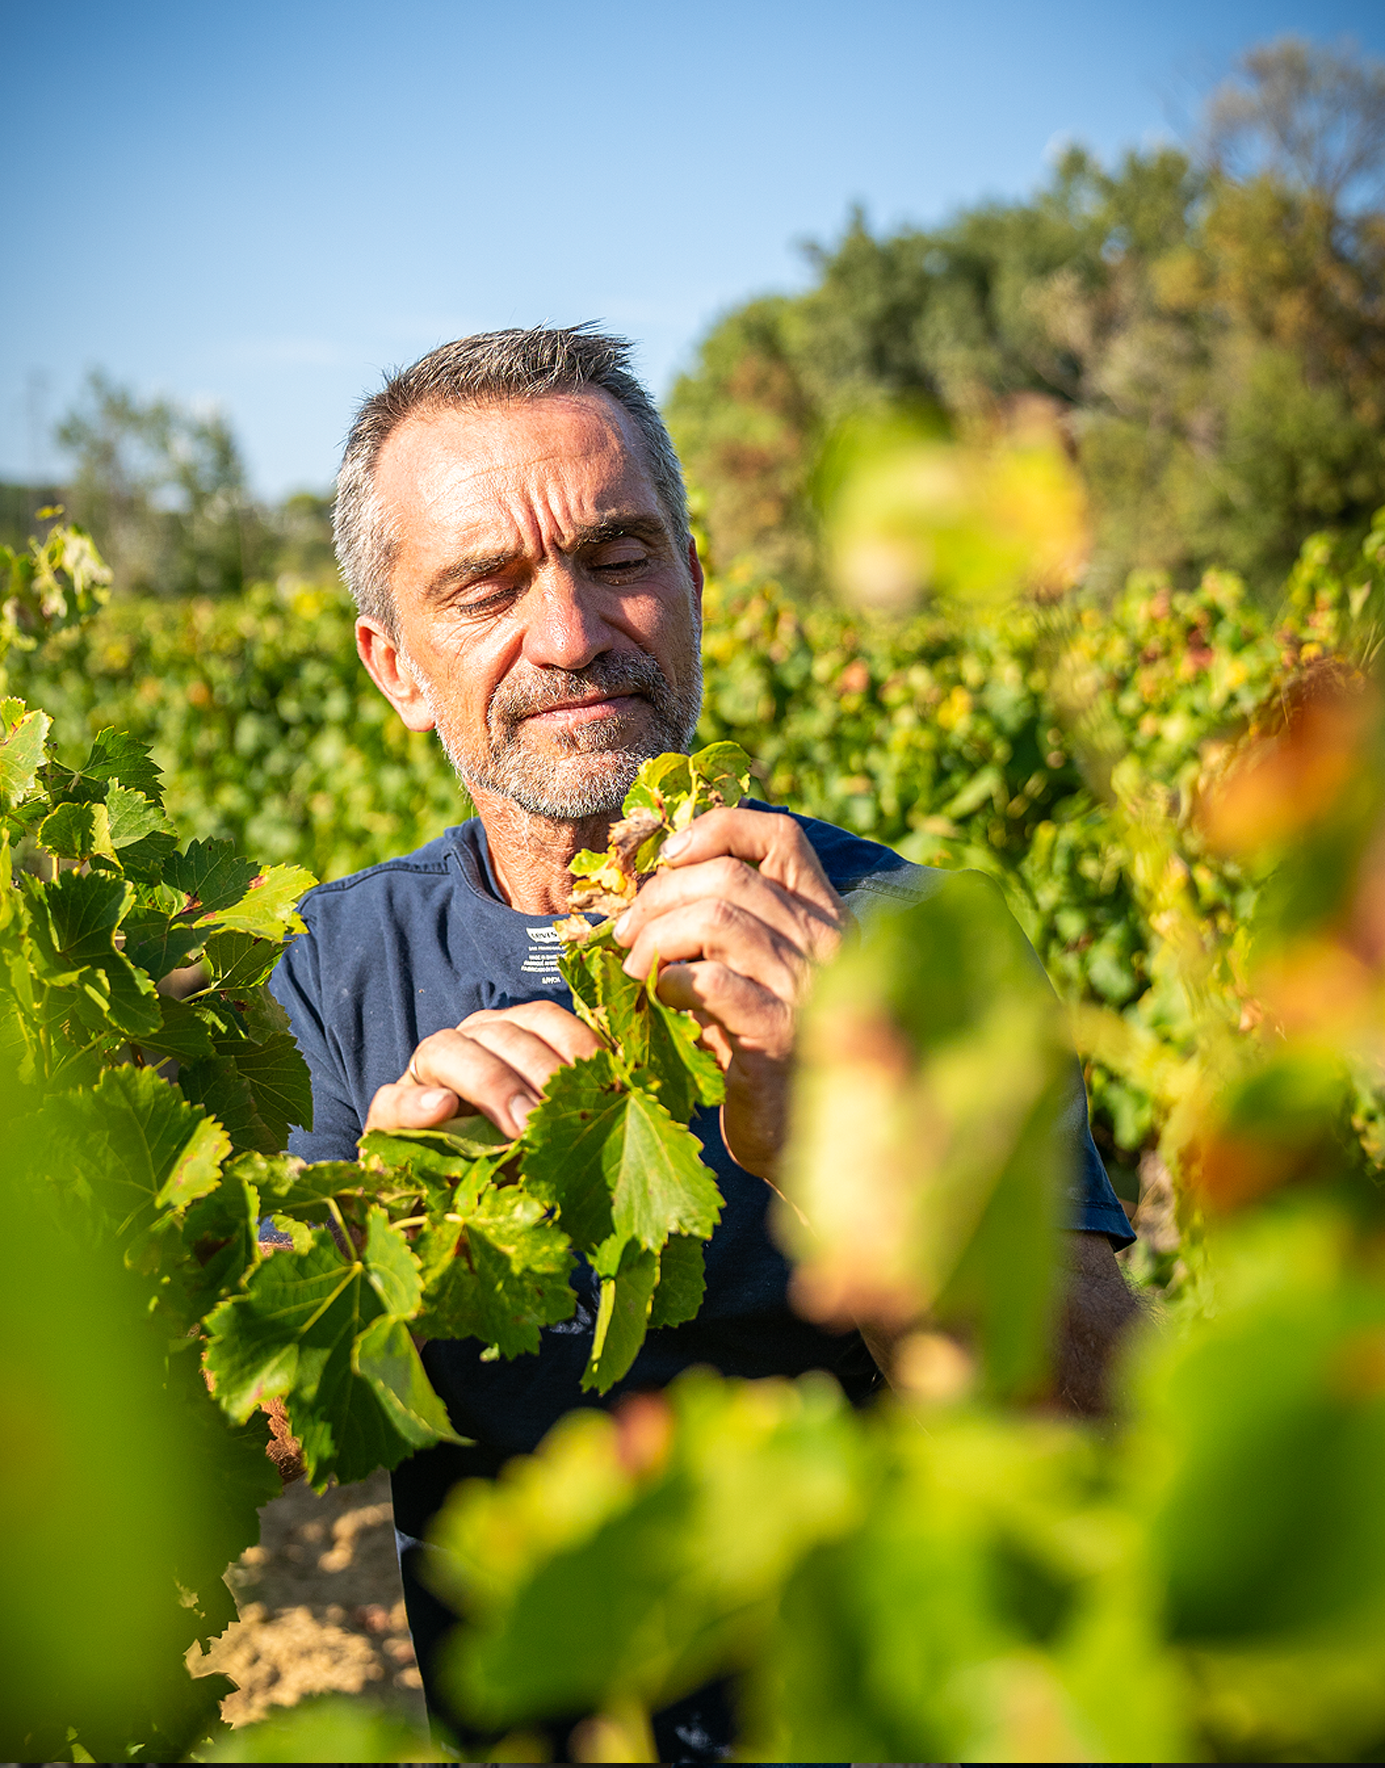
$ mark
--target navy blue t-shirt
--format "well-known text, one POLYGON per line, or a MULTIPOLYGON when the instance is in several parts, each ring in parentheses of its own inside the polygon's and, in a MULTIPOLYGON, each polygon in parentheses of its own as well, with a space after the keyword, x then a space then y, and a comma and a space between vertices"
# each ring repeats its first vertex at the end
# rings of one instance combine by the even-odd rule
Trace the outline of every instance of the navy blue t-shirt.
MULTIPOLYGON (((313 1074, 314 1127, 291 1135, 290 1151, 308 1160, 352 1159, 374 1092, 401 1077, 418 1043, 476 1011, 548 998, 570 1008, 570 994, 558 972, 553 916, 521 913, 505 904, 494 882, 483 827, 474 817, 414 853, 310 891, 300 909, 308 931, 290 944, 271 981, 313 1074)), ((733 1376, 795 1375, 811 1368, 828 1369, 855 1400, 875 1386, 875 1368, 856 1332, 834 1334, 798 1318, 787 1301, 789 1266, 766 1229, 769 1187, 730 1159, 713 1109, 691 1123, 724 1194, 725 1208, 707 1250, 706 1298, 695 1321, 651 1332, 627 1377, 601 1403, 612 1404, 622 1392, 662 1387, 684 1368, 704 1363, 733 1376)), ((458 1431, 496 1460, 532 1450, 563 1412, 597 1402, 579 1388, 594 1325, 596 1280, 582 1262, 573 1277, 580 1301, 575 1318, 544 1330, 538 1354, 484 1363, 479 1341, 430 1342, 424 1364, 458 1431)), ((906 904, 926 897, 947 874, 911 864, 890 850, 814 819, 797 817, 835 889, 862 921, 891 901, 906 904)), ((1129 1243, 1128 1224, 1090 1137, 1079 1073, 1065 1127, 1073 1149, 1070 1225, 1129 1243)))

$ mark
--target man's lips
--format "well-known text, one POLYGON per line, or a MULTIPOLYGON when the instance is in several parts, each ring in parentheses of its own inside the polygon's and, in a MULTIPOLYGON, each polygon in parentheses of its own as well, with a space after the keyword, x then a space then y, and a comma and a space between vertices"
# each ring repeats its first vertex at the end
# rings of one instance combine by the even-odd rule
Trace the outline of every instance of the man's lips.
POLYGON ((618 716, 627 710, 630 702, 644 697, 634 691, 623 693, 606 695, 564 702, 538 710, 525 716, 523 722, 534 722, 552 719, 566 723, 581 723, 607 717, 618 716))

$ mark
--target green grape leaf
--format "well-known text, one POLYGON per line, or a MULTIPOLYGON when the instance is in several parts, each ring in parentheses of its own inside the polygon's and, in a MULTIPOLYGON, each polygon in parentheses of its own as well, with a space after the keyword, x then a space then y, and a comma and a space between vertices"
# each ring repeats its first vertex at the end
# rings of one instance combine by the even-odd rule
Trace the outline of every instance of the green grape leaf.
POLYGON ((277 963, 283 948, 277 940, 261 938, 247 932, 229 931, 211 933, 205 940, 205 958, 212 971, 212 987, 235 995, 238 991, 264 985, 277 963))
POLYGON ((475 1166, 475 1157, 455 1147, 450 1139, 435 1132, 368 1131, 360 1139, 358 1145, 363 1165, 367 1171, 376 1172, 405 1169, 430 1178, 455 1183, 467 1177, 475 1166))
POLYGON ((196 1011, 212 1029, 215 1052, 214 1059, 197 1063, 178 1078, 187 1096, 200 1099, 225 1122, 239 1151, 249 1150, 272 1154, 282 1149, 293 1126, 311 1127, 311 1075, 289 1028, 281 1005, 263 990, 250 990, 239 1005, 207 992, 195 998, 196 1011))
POLYGON ((274 1212, 304 1214, 320 1222, 326 1212, 327 1199, 362 1192, 366 1176, 359 1165, 342 1161, 305 1164, 296 1158, 285 1154, 269 1156, 252 1153, 238 1156, 231 1170, 243 1174, 255 1184, 265 1207, 272 1206, 274 1212))
POLYGON ((206 1506, 197 1538, 188 1543, 193 1557, 178 1568, 184 1588, 198 1592, 203 1608, 217 1586, 225 1590, 224 1571, 229 1561, 260 1540, 258 1509, 282 1492, 282 1481, 265 1451, 270 1436, 267 1418, 257 1413, 242 1427, 232 1427, 208 1390, 201 1366, 201 1339, 183 1338, 166 1360, 168 1396, 190 1425, 189 1458, 196 1457, 195 1477, 201 1503, 206 1506))
POLYGON ((690 758, 691 769, 696 786, 696 795, 700 809, 710 808, 719 797, 727 807, 734 807, 748 793, 750 777, 750 759, 738 744, 722 741, 695 752, 690 758))
POLYGON ((225 1170, 217 1187, 189 1207, 183 1221, 183 1243, 191 1256, 183 1261, 180 1289, 189 1323, 200 1320, 224 1295, 237 1291, 260 1261, 257 1230, 260 1207, 259 1192, 240 1161, 225 1170))
POLYGON ((108 819, 111 845, 119 852, 156 833, 170 837, 173 829, 163 809, 143 793, 118 783, 110 785, 103 808, 108 819))
POLYGON ((164 863, 177 849, 177 836, 171 831, 155 830, 133 841, 119 851, 121 868, 127 876, 149 884, 158 884, 164 863))
POLYGON ((360 1140, 362 1166, 369 1172, 426 1197, 429 1207, 441 1207, 456 1213, 474 1208, 483 1188, 509 1156, 510 1145, 488 1120, 481 1118, 454 1121, 488 1129, 497 1140, 489 1144, 478 1138, 456 1136, 443 1132, 369 1132, 360 1140))
POLYGON ((349 1371, 350 1346, 357 1332, 383 1312, 378 1298, 365 1282, 362 1264, 342 1256, 327 1231, 319 1231, 307 1252, 276 1251, 255 1268, 242 1294, 226 1299, 207 1319, 209 1346, 205 1358, 219 1405, 237 1422, 244 1422, 262 1401, 300 1389, 306 1401, 315 1398, 328 1359, 345 1357, 349 1371))
POLYGON ((612 1219, 617 1234, 627 1235, 652 1252, 660 1249, 671 1232, 708 1238, 721 1214, 722 1198, 713 1175, 700 1159, 700 1144, 685 1126, 676 1122, 653 1094, 636 1088, 622 1096, 623 1109, 611 1125, 602 1151, 603 1167, 611 1195, 612 1219))
POLYGON ((418 1308, 422 1293, 422 1279, 419 1264, 402 1232, 390 1223, 383 1209, 374 1206, 368 1213, 365 1245, 362 1252, 368 1279, 391 1317, 402 1319, 412 1318, 418 1308))
POLYGON ((29 893, 29 924, 43 979, 51 984, 84 971, 97 971, 104 979, 103 986, 76 984, 86 995, 92 1011, 91 1028, 99 1032, 106 1015, 119 1030, 136 1037, 157 1030, 163 1020, 152 980, 115 948, 114 935, 135 895, 125 880, 105 874, 66 872, 46 886, 27 876, 24 882, 29 893))
POLYGON ((290 1031, 276 1032, 262 1041, 238 1045, 232 1059, 251 1089, 257 1113, 275 1142, 275 1152, 284 1145, 292 1127, 312 1128, 312 1092, 310 1071, 290 1031))
POLYGON ((253 1042, 263 1043, 272 1037, 290 1032, 290 1022, 283 1006, 268 989, 262 986, 240 991, 232 1003, 239 1016, 235 1033, 237 1040, 241 1032, 253 1042))
POLYGON ((144 1034, 141 1039, 142 1047, 185 1063, 209 1059, 216 1054, 211 1030, 194 1003, 160 996, 162 1023, 155 1031, 144 1034))
POLYGON ((153 905, 139 905, 128 914, 120 926, 126 940, 124 954, 128 961, 157 981, 189 963, 202 947, 205 937, 204 931, 153 905))
POLYGON ((612 1232, 611 1199, 603 1162, 606 1143, 624 1112, 624 1095, 615 1090, 618 1084, 613 1059, 607 1051, 602 1051, 557 1070, 548 1083, 543 1098, 528 1118, 521 1144, 523 1181, 533 1194, 556 1207, 562 1228, 580 1250, 591 1251, 612 1232))
POLYGON ((281 1212, 273 1215, 269 1218, 275 1230, 288 1237, 294 1250, 301 1253, 310 1249, 313 1238, 313 1229, 290 1215, 281 1212))
POLYGON ((9 809, 19 804, 33 789, 39 768, 43 761, 46 740, 51 723, 48 715, 38 710, 26 711, 22 701, 7 699, 0 702, 0 808, 9 809))
POLYGON ((332 1476, 346 1483, 380 1467, 392 1467, 414 1450, 440 1440, 459 1441, 423 1372, 403 1319, 422 1291, 418 1269, 401 1232, 388 1224, 382 1211, 371 1210, 365 1247, 356 1258, 343 1257, 326 1231, 318 1231, 308 1252, 276 1251, 254 1270, 243 1293, 223 1303, 208 1319, 207 1365, 215 1380, 217 1400, 232 1418, 242 1422, 265 1397, 284 1397, 312 1482, 321 1489, 332 1476))
POLYGON ((71 1177, 85 1182, 119 1237, 145 1232, 160 1212, 179 1211, 216 1188, 230 1145, 224 1129, 150 1069, 124 1066, 107 1069, 93 1089, 52 1098, 45 1109, 66 1152, 65 1167, 71 1177))
MULTIPOLYGON (((599 1032, 601 1022, 596 1016, 601 1004, 597 972, 591 956, 603 946, 612 947, 611 922, 593 929, 576 943, 566 943, 558 956, 559 971, 572 992, 576 1014, 599 1032)), ((564 922, 555 923, 561 930, 564 922)), ((580 918, 573 916, 571 920, 575 922, 580 918)))
POLYGON ((80 861, 99 855, 115 859, 115 854, 107 811, 104 804, 65 803, 60 805, 47 816, 38 830, 38 841, 48 852, 60 858, 80 861))
POLYGON ((619 1067, 630 1072, 643 1064, 647 1056, 648 1032, 643 983, 622 970, 626 953, 606 940, 595 939, 566 949, 559 961, 560 971, 573 987, 574 999, 579 1005, 579 1013, 618 1053, 619 1067), (573 979, 580 976, 580 987, 573 979))
POLYGON ((59 968, 73 969, 90 964, 101 966, 107 957, 118 954, 113 942, 115 932, 135 896, 128 883, 115 877, 66 872, 46 886, 30 876, 23 881, 30 894, 30 926, 49 948, 50 955, 59 968))
MULTIPOLYGON (((603 1275, 592 1352, 580 1382, 583 1389, 605 1392, 627 1373, 645 1339, 654 1288, 659 1276, 659 1260, 656 1253, 616 1236, 620 1256, 611 1275, 603 1275)), ((598 1259, 598 1270, 601 1263, 614 1261, 598 1259)))
POLYGON ((414 1244, 425 1275, 424 1309, 416 1329, 427 1337, 456 1338, 475 1337, 507 1357, 538 1351, 541 1327, 569 1318, 575 1310, 575 1297, 569 1282, 573 1260, 567 1237, 548 1216, 541 1202, 513 1185, 487 1191, 463 1225, 446 1221, 429 1225, 414 1244))
POLYGON ((159 769, 150 758, 148 745, 129 734, 108 727, 97 734, 88 757, 76 768, 54 760, 44 770, 45 785, 54 802, 97 803, 106 801, 113 784, 117 783, 157 803, 163 802, 159 769))
POLYGON ((669 1007, 659 1000, 652 977, 646 993, 648 1019, 647 1050, 644 1066, 634 1074, 637 1082, 655 1088, 662 1103, 676 1121, 686 1122, 700 1106, 719 1105, 725 1097, 724 1078, 713 1054, 697 1042, 701 1028, 691 1014, 669 1007))
POLYGON ((386 1425, 405 1447, 402 1455, 391 1449, 394 1459, 372 1458, 368 1449, 353 1462, 339 1454, 335 1472, 337 1479, 361 1479, 381 1465, 391 1467, 407 1453, 427 1448, 441 1441, 462 1442, 452 1426, 445 1407, 428 1379, 407 1325, 381 1317, 364 1330, 353 1351, 353 1372, 369 1386, 386 1425))
POLYGON ((81 771, 88 776, 118 784, 153 801, 157 805, 162 803, 161 769, 152 759, 149 745, 126 731, 107 726, 99 732, 94 740, 90 754, 81 771))
POLYGON ((659 1255, 658 1283, 654 1292, 648 1324, 650 1329, 679 1325, 695 1319, 705 1294, 705 1255, 703 1242, 691 1236, 671 1235, 659 1255))
POLYGON ((657 1251, 671 1232, 708 1236, 720 1215, 722 1201, 713 1176, 700 1159, 700 1145, 688 1129, 675 1121, 652 1093, 639 1089, 621 1091, 612 1056, 603 1051, 556 1071, 528 1122, 522 1144, 524 1182, 533 1193, 557 1207, 562 1225, 580 1250, 590 1251, 614 1233, 657 1251))
POLYGON ((217 1055, 210 1059, 191 1063, 179 1070, 178 1084, 185 1097, 202 1105, 225 1127, 236 1155, 250 1152, 273 1154, 281 1150, 285 1137, 275 1135, 260 1115, 249 1080, 239 1070, 237 1062, 231 1056, 217 1055))
POLYGON ((163 866, 162 881, 187 897, 187 908, 205 919, 242 901, 260 870, 254 862, 237 856, 232 842, 217 839, 189 842, 185 853, 171 855, 163 866))
POLYGON ((280 940, 288 933, 301 930, 302 924, 296 913, 297 902, 317 882, 312 873, 297 865, 272 866, 253 881, 243 895, 230 904, 218 908, 215 917, 218 927, 280 940))

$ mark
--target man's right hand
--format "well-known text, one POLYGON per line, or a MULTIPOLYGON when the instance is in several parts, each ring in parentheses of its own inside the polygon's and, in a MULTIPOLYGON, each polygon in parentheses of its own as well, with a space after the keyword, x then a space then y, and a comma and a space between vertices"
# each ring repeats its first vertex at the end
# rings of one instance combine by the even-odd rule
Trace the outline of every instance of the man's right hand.
POLYGON ((504 1009, 481 1010, 467 1017, 455 1030, 445 1030, 428 1037, 417 1048, 407 1070, 398 1082, 380 1087, 372 1101, 364 1129, 432 1128, 466 1111, 482 1112, 505 1136, 518 1136, 556 1068, 595 1053, 600 1044, 591 1030, 567 1010, 550 1001, 538 1001, 504 1009))

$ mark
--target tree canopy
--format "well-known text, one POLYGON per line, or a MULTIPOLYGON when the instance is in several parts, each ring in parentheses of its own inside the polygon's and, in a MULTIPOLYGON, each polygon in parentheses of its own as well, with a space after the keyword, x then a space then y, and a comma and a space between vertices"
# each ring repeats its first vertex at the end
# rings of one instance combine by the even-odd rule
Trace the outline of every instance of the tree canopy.
POLYGON ((1169 569, 1188 582, 1212 561, 1235 567, 1261 586, 1279 580, 1308 533, 1327 524, 1362 531, 1385 496, 1385 211, 1385 67, 1287 38, 1252 52, 1207 103, 1199 152, 1168 146, 1130 153, 1113 169, 1073 146, 1030 199, 971 207, 939 227, 876 234, 857 210, 835 246, 808 248, 818 276, 806 294, 754 299, 714 325, 669 401, 670 423, 704 505, 713 551, 723 562, 740 555, 803 591, 819 581, 814 480, 824 443, 849 414, 887 402, 921 409, 953 429, 986 428, 1019 399, 1049 401, 1087 480, 1096 527, 1093 583, 1113 590, 1134 565, 1169 569))

